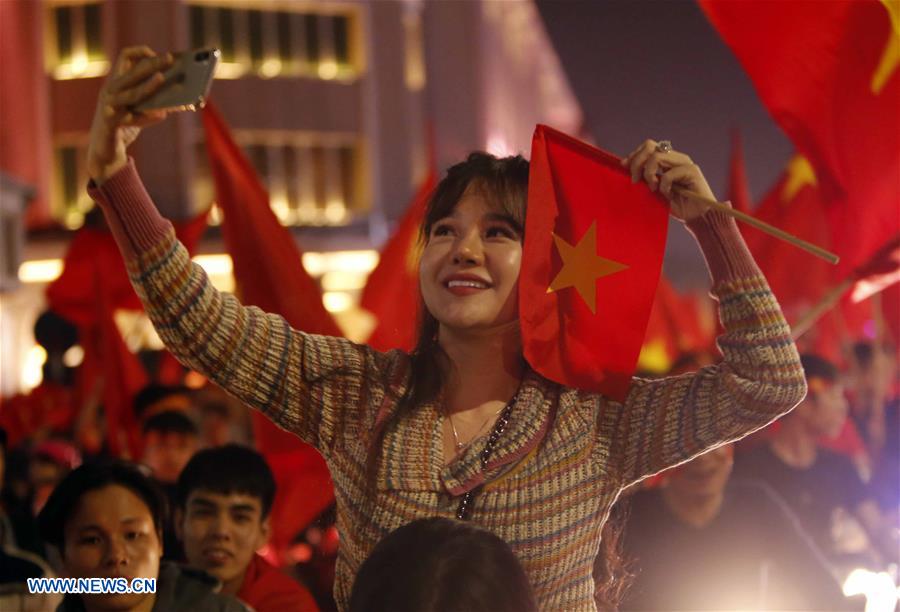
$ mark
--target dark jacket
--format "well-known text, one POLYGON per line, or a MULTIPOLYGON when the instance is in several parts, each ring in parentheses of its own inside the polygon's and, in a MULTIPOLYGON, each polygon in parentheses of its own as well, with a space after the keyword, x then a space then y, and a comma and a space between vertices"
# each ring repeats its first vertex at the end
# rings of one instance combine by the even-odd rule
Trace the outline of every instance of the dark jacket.
MULTIPOLYGON (((170 562, 161 562, 157 583, 156 600, 151 612, 248 612, 249 608, 235 598, 215 592, 219 584, 218 580, 199 570, 182 567, 170 562)), ((68 594, 55 612, 84 612, 85 608, 79 596, 68 594)))

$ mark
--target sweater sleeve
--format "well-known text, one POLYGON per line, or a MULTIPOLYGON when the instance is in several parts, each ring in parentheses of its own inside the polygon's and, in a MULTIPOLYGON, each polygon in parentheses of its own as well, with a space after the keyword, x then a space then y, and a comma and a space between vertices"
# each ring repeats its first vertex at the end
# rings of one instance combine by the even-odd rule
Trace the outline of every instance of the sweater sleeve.
POLYGON ((804 398, 806 390, 804 373, 786 321, 775 298, 749 252, 733 219, 715 210, 687 225, 702 248, 713 282, 712 296, 717 299, 724 333, 716 340, 724 358, 721 362, 690 374, 653 380, 636 378, 623 404, 598 397, 598 434, 611 475, 624 486, 689 459, 711 448, 744 436, 764 426, 791 409, 804 398))
POLYGON ((281 427, 292 432, 327 455, 339 430, 362 418, 365 399, 363 386, 383 364, 384 355, 342 338, 313 335, 293 330, 283 317, 241 305, 233 295, 216 291, 202 267, 192 262, 184 246, 176 240, 172 224, 160 216, 131 162, 99 187, 92 184, 88 190, 102 208, 123 255, 132 283, 155 327, 168 349, 184 364, 201 373, 252 407, 261 411, 281 427))

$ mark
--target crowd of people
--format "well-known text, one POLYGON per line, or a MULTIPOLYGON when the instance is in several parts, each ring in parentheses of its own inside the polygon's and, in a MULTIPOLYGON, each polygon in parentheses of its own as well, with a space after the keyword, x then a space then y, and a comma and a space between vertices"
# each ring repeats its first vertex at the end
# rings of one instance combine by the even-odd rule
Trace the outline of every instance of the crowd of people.
MULTIPOLYGON (((900 481, 896 476, 900 438, 895 357, 891 349, 881 351, 881 364, 870 359, 842 373, 833 363, 813 354, 801 355, 810 392, 799 406, 773 425, 735 444, 722 446, 660 475, 654 486, 626 492, 617 509, 622 527, 621 550, 632 571, 621 608, 640 610, 737 609, 862 610, 864 599, 843 596, 842 585, 853 569, 888 570, 900 562, 900 481), (845 444, 847 439, 866 438, 865 423, 886 421, 893 432, 881 446, 845 444), (876 406, 869 401, 876 395, 883 400, 876 406)), ((849 356, 870 356, 877 347, 860 341, 849 356)), ((606 576, 606 569, 599 564, 594 573, 606 576)))
MULTIPOLYGON (((136 397, 133 416, 140 454, 125 462, 102 443, 98 406, 61 419, 22 417, 35 401, 5 405, 0 421, 16 426, 15 436, 3 439, 10 467, 4 480, 3 541, 3 604, 28 609, 93 610, 504 610, 861 608, 861 602, 843 597, 840 581, 849 568, 896 569, 898 534, 896 365, 893 350, 870 342, 847 352, 848 374, 815 354, 799 355, 783 315, 731 217, 703 204, 714 196, 696 163, 669 143, 646 140, 622 160, 622 168, 668 201, 671 214, 691 231, 706 259, 724 330, 716 343, 722 354, 694 371, 664 377, 636 376, 624 401, 547 380, 524 359, 518 314, 518 281, 522 263, 529 165, 523 158, 474 153, 449 169, 431 196, 422 226, 419 274, 423 305, 415 350, 382 352, 341 338, 307 334, 214 288, 152 203, 126 150, 142 128, 165 119, 164 111, 134 112, 134 106, 158 89, 171 58, 142 47, 125 49, 100 95, 88 152, 89 192, 102 209, 146 312, 177 360, 237 398, 203 403, 189 389, 150 387, 136 397), (265 557, 276 487, 271 468, 249 438, 245 404, 322 453, 333 478, 335 509, 296 538, 317 565, 277 567, 265 557), (155 578, 156 592, 29 594, 27 578, 55 575, 71 578, 155 578), (849 430, 860 440, 849 457, 835 440, 849 430)), ((43 400, 67 397, 48 390, 67 375, 49 371, 43 400)))
MULTIPOLYGON (((615 575, 617 605, 624 610, 778 609, 860 610, 864 599, 844 597, 841 584, 853 568, 885 570, 898 563, 900 503, 897 376, 892 349, 860 341, 847 353, 855 364, 843 370, 815 354, 801 355, 809 392, 801 404, 776 423, 736 443, 720 446, 623 492, 603 533, 617 553, 596 556, 594 577, 601 586, 615 575), (840 442, 846 438, 864 440, 862 448, 840 442)), ((10 446, 5 430, 0 430, 3 473, 0 608, 34 610, 139 609, 144 595, 82 595, 28 594, 27 577, 147 576, 157 578, 156 610, 335 610, 330 590, 336 555, 323 549, 279 569, 264 557, 276 487, 270 468, 246 437, 246 414, 237 403, 185 387, 152 384, 137 396, 134 407, 144 454, 134 462, 115 460, 103 453, 91 455, 77 445, 73 432, 41 426, 10 446), (214 401, 219 428, 199 428, 214 401), (223 429, 235 435, 209 434, 223 429)), ((348 610, 537 610, 529 579, 509 545, 489 531, 458 520, 434 517, 414 520, 382 539, 358 570, 348 610)), ((332 518, 311 525, 320 535, 311 542, 298 532, 297 544, 312 549, 324 543, 320 533, 336 529, 332 518)))

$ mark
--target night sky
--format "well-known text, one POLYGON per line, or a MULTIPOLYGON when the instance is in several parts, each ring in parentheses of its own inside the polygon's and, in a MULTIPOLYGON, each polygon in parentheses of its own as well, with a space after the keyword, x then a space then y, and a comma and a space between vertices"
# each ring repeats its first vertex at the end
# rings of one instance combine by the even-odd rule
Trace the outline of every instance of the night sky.
MULTIPOLYGON (((751 194, 757 202, 775 181, 794 148, 770 118, 737 60, 712 28, 695 2, 682 0, 541 0, 537 3, 563 67, 585 115, 587 127, 598 146, 624 156, 645 138, 670 139, 676 148, 689 154, 700 166, 719 199, 726 199, 731 128, 741 129, 751 194)), ((682 229, 673 227, 670 235, 664 272, 681 287, 698 286, 708 281, 695 243, 682 229)))

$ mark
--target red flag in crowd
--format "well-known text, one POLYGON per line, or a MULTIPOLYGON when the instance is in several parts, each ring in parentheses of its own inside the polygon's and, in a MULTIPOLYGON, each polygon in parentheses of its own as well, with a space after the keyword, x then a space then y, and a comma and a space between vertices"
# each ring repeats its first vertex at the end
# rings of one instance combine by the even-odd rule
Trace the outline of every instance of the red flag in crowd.
POLYGON ((553 381, 625 399, 641 347, 660 274, 668 225, 668 207, 643 184, 634 184, 616 157, 540 124, 535 131, 532 148, 525 241, 519 291, 519 306, 525 357, 536 371, 553 381))
POLYGON ((428 200, 437 182, 436 173, 431 169, 421 185, 393 235, 389 240, 380 255, 379 263, 369 276, 362 294, 360 305, 377 317, 377 324, 367 342, 373 348, 383 351, 398 348, 408 351, 414 349, 416 328, 416 314, 419 307, 418 274, 419 228, 424 218, 428 200))
MULTIPOLYGON (((221 116, 212 104, 208 104, 202 113, 206 145, 215 186, 216 202, 223 213, 222 232, 226 247, 232 259, 235 282, 243 303, 257 306, 267 312, 280 314, 296 329, 311 333, 342 337, 342 332, 322 303, 321 292, 315 280, 307 274, 302 264, 302 254, 290 232, 279 221, 270 207, 268 195, 249 161, 233 139, 221 116)), ((254 413, 260 446, 270 452, 296 449, 300 442, 296 437, 280 430, 263 417, 254 413)))
MULTIPOLYGON (((141 304, 131 285, 121 256, 110 231, 84 226, 74 235, 64 259, 63 273, 45 289, 49 308, 78 327, 84 356, 79 375, 79 403, 99 393, 104 407, 109 447, 114 454, 120 455, 127 449, 132 459, 139 456, 137 425, 134 421, 132 405, 134 396, 148 382, 146 373, 136 356, 126 347, 113 318, 116 310, 142 311, 141 304)), ((176 233, 189 251, 193 251, 206 226, 206 212, 185 223, 176 224, 176 233)))
POLYGON ((895 283, 882 292, 881 297, 881 303, 887 334, 892 342, 896 350, 898 359, 900 359, 900 283, 895 283))
MULTIPOLYGON (((804 252, 751 226, 746 226, 742 231, 748 244, 790 323, 797 324, 825 295, 829 289, 841 281, 838 268, 822 260, 811 257, 804 252)), ((831 236, 826 217, 824 200, 814 170, 805 158, 796 154, 788 163, 783 173, 754 211, 754 216, 773 225, 826 248, 831 248, 831 236)), ((844 358, 842 347, 853 337, 862 337, 866 323, 870 318, 871 304, 854 304, 847 295, 808 332, 798 342, 803 350, 810 350, 841 364, 844 358)), ((733 176, 731 184, 737 186, 741 181, 733 176)))
POLYGON ((844 273, 857 266, 900 229, 900 215, 896 212, 900 196, 900 79, 897 49, 900 44, 900 3, 875 0, 832 0, 828 2, 699 0, 703 10, 746 69, 767 109, 794 143, 799 153, 809 159, 819 178, 834 249, 841 255, 844 273))
POLYGON ((900 233, 880 249, 864 264, 855 271, 854 276, 857 279, 851 292, 851 298, 854 303, 864 300, 896 283, 900 282, 900 233))
POLYGON ((713 304, 707 297, 706 304, 695 294, 680 295, 666 278, 662 276, 655 296, 648 322, 644 345, 658 343, 664 350, 669 364, 685 353, 710 353, 714 351, 715 331, 715 317, 713 304))
POLYGON ((136 395, 149 381, 145 370, 135 354, 128 349, 121 335, 114 319, 114 310, 106 300, 102 288, 98 288, 98 303, 99 329, 96 337, 97 345, 92 351, 99 355, 101 360, 102 396, 104 409, 108 426, 108 441, 112 455, 123 456, 125 449, 133 460, 137 460, 141 455, 139 428, 133 408, 133 402, 136 395))
MULTIPOLYGON (((837 277, 835 266, 813 257, 790 244, 750 226, 744 226, 742 230, 748 245, 790 321, 799 316, 817 301, 837 277)), ((831 235, 824 213, 824 206, 816 175, 808 162, 802 156, 794 156, 788 163, 783 173, 755 209, 754 217, 792 233, 798 237, 826 248, 831 246, 831 235)), ((742 169, 732 167, 731 185, 739 194, 742 189, 741 183, 746 180, 742 169)), ((737 195, 733 191, 729 197, 733 198, 737 195)))
POLYGON ((729 187, 728 191, 731 203, 736 210, 747 213, 750 213, 752 209, 752 200, 749 189, 749 184, 746 173, 742 140, 740 132, 736 127, 732 132, 732 147, 730 159, 729 187))
MULTIPOLYGON (((319 287, 303 268, 301 253, 291 234, 279 221, 270 207, 268 195, 248 159, 233 140, 227 126, 214 106, 208 104, 202 113, 206 145, 215 186, 216 201, 223 214, 222 229, 226 247, 232 259, 235 280, 243 302, 283 316, 293 328, 309 333, 340 336, 342 332, 323 305, 319 287)), ((279 429, 255 410, 253 416, 258 446, 266 456, 280 485, 273 508, 273 515, 282 518, 273 523, 272 543, 277 556, 281 556, 292 538, 304 525, 305 517, 317 515, 333 501, 333 490, 327 466, 319 454, 295 436, 279 429), (303 491, 304 512, 295 506, 297 491, 303 491), (308 489, 310 480, 321 484, 313 490, 308 489), (306 466, 301 472, 296 465, 306 466)))
POLYGON ((290 232, 279 221, 270 207, 268 195, 252 165, 235 142, 221 116, 212 104, 208 104, 202 113, 207 149, 215 186, 216 201, 223 214, 222 230, 227 249, 233 261, 235 279, 243 303, 260 307, 263 311, 281 314, 291 325, 308 333, 341 336, 342 332, 322 303, 320 287, 303 269, 301 252, 290 232))
POLYGON ((85 226, 76 232, 70 243, 63 261, 63 272, 47 288, 45 293, 49 308, 78 326, 97 326, 104 317, 98 306, 98 290, 102 292, 107 306, 112 309, 142 310, 142 306, 130 282, 121 256, 111 233, 100 229, 85 226))
POLYGON ((126 453, 136 459, 139 452, 136 426, 133 419, 132 401, 134 396, 147 382, 146 373, 135 355, 125 346, 114 320, 114 311, 118 309, 141 310, 141 304, 131 285, 114 239, 108 231, 83 226, 75 235, 64 258, 63 273, 46 288, 47 307, 77 326, 84 357, 79 370, 77 401, 88 401, 98 394, 104 408, 109 449, 116 457, 126 453))

